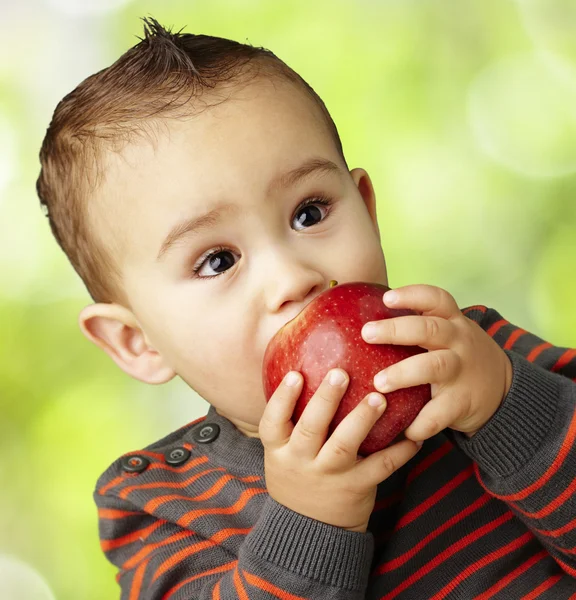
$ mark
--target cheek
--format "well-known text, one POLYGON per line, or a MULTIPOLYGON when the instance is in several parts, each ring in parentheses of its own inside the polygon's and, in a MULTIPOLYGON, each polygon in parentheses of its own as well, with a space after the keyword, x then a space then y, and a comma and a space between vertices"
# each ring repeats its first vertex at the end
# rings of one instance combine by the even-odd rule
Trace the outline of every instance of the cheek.
POLYGON ((159 315, 154 327, 156 337, 160 342, 164 354, 176 368, 188 373, 201 371, 203 376, 221 376, 241 358, 239 348, 242 332, 238 331, 238 323, 223 321, 219 316, 219 312, 213 308, 210 314, 210 319, 206 310, 204 312, 187 309, 168 314, 159 315))
MULTIPOLYGON (((138 278, 139 284, 131 289, 131 305, 139 323, 146 333, 151 344, 178 374, 191 374, 195 379, 200 372, 202 377, 225 373, 230 363, 239 360, 249 324, 243 315, 231 311, 231 307, 208 302, 201 302, 196 295, 202 293, 193 286, 175 286, 143 284, 143 278, 138 278)), ((244 354, 244 358, 248 359, 249 355, 244 354)))
POLYGON ((356 227, 348 229, 343 237, 339 238, 339 242, 334 249, 333 260, 338 265, 338 272, 349 280, 358 279, 356 280, 373 281, 384 268, 384 259, 382 247, 375 231, 371 232, 362 227, 356 227))
POLYGON ((160 354, 176 369, 175 363, 179 356, 188 354, 192 345, 190 332, 194 330, 194 320, 193 311, 181 312, 176 306, 165 303, 164 298, 151 294, 147 296, 143 294, 135 296, 139 299, 137 303, 132 303, 133 310, 140 325, 145 332, 151 345, 160 354), (140 300, 145 297, 145 301, 140 300))

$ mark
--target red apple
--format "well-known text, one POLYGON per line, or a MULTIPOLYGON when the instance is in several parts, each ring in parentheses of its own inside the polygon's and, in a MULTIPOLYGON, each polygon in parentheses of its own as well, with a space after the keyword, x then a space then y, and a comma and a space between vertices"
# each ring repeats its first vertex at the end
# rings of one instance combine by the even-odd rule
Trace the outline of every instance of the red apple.
MULTIPOLYGON (((264 355, 262 369, 265 396, 268 401, 287 373, 292 370, 299 371, 304 377, 303 387, 292 416, 293 424, 297 423, 304 409, 330 369, 341 368, 349 374, 349 384, 329 427, 328 437, 346 415, 357 406, 369 392, 374 391, 373 378, 380 371, 408 357, 428 351, 418 346, 410 346, 368 343, 362 338, 361 331, 364 323, 419 313, 412 310, 388 308, 383 301, 383 294, 391 288, 380 284, 361 282, 352 282, 339 285, 333 280, 330 288, 317 296, 294 318, 283 326, 270 341, 264 355)), ((387 407, 359 448, 359 454, 365 456, 387 447, 407 428, 431 397, 431 385, 423 384, 386 393, 387 407)))

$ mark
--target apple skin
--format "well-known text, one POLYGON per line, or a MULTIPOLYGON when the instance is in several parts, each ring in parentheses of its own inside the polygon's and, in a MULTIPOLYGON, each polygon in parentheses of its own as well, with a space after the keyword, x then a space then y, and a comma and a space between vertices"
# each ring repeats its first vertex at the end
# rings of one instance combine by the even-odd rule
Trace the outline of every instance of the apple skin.
MULTIPOLYGON (((341 368, 349 374, 348 387, 329 426, 328 438, 338 425, 374 388, 373 379, 378 372, 408 357, 429 351, 418 346, 367 343, 362 337, 361 332, 364 323, 408 315, 421 314, 409 309, 392 309, 383 304, 383 294, 391 288, 381 284, 362 282, 337 283, 333 281, 330 288, 318 295, 294 318, 283 326, 270 341, 265 352, 262 365, 262 374, 265 396, 267 402, 288 372, 294 369, 303 375, 303 387, 292 415, 292 423, 297 423, 305 408, 331 368, 341 368)), ((358 455, 367 456, 388 446, 410 425, 424 405, 432 398, 430 383, 386 392, 387 408, 376 422, 359 448, 358 455)))

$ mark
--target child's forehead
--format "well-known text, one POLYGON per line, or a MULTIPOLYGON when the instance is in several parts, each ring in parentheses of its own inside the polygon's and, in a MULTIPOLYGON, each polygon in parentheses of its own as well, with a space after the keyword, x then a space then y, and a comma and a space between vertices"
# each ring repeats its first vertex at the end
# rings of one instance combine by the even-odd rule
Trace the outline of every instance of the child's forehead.
POLYGON ((183 119, 169 119, 149 130, 153 133, 128 144, 118 153, 109 153, 107 165, 109 171, 105 187, 102 191, 103 203, 102 221, 108 221, 113 214, 115 222, 110 228, 116 238, 130 240, 131 250, 135 251, 153 242, 158 246, 158 232, 169 229, 176 216, 181 217, 193 206, 201 210, 220 198, 241 205, 252 201, 251 190, 255 191, 254 197, 264 195, 272 182, 278 175, 302 164, 312 157, 323 157, 338 162, 338 156, 327 126, 322 119, 320 111, 314 112, 314 100, 290 86, 263 85, 259 87, 248 86, 228 99, 183 119))
POLYGON ((251 174, 266 176, 266 171, 284 167, 283 162, 297 160, 297 154, 306 154, 308 149, 321 153, 334 146, 332 136, 320 110, 312 98, 292 84, 280 85, 262 82, 251 84, 231 93, 228 97, 204 100, 205 108, 191 113, 182 118, 169 118, 145 128, 153 133, 135 143, 130 143, 122 150, 120 159, 115 165, 118 176, 125 177, 127 181, 145 179, 152 173, 159 178, 180 169, 187 172, 196 170, 195 182, 213 176, 212 170, 243 173, 247 170, 253 171, 258 160, 258 170, 251 174), (123 166, 128 166, 133 172, 122 172, 123 166))

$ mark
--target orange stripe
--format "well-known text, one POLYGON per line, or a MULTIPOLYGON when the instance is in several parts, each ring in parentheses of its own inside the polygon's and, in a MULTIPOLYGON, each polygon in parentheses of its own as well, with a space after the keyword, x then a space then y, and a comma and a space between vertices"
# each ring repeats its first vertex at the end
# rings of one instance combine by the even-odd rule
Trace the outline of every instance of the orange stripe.
POLYGON ((576 569, 572 567, 571 566, 560 559, 558 557, 551 555, 552 557, 567 574, 575 578, 576 574, 576 569))
POLYGON ((137 450, 139 451, 135 451, 124 454, 122 457, 123 458, 130 456, 137 455, 148 456, 148 457, 163 461, 165 457, 164 458, 164 454, 158 453, 153 452, 145 450, 137 450))
POLYGON ((464 309, 461 311, 465 316, 470 312, 477 310, 481 311, 485 315, 487 311, 487 307, 483 305, 474 305, 464 309))
POLYGON ((517 340, 519 338, 523 335, 529 332, 521 328, 516 328, 515 330, 509 337, 506 341, 503 347, 503 349, 511 349, 514 344, 517 340))
MULTIPOLYGON (((208 456, 202 456, 186 464, 184 468, 180 467, 175 467, 161 463, 151 463, 146 470, 161 469, 177 473, 189 470, 198 464, 204 463, 208 461, 208 456)), ((123 482, 127 479, 137 477, 140 473, 128 473, 126 472, 116 477, 98 490, 98 495, 105 495, 106 492, 113 487, 123 482)))
POLYGON ((557 371, 566 365, 573 359, 576 357, 576 349, 567 349, 560 357, 554 366, 552 367, 552 371, 557 371))
POLYGON ((416 466, 409 473, 406 481, 406 485, 410 484, 416 477, 433 465, 456 448, 449 439, 441 446, 432 452, 427 456, 416 466))
POLYGON ((123 569, 130 569, 135 567, 140 562, 155 550, 159 548, 170 544, 185 538, 192 537, 196 533, 192 531, 181 531, 172 535, 157 543, 147 545, 127 560, 122 566, 123 569))
POLYGON ((190 460, 182 466, 174 466, 167 464, 163 462, 155 463, 150 464, 147 470, 152 470, 159 469, 170 472, 175 473, 184 473, 188 471, 201 464, 208 462, 209 458, 204 455, 190 460))
POLYGON ((213 590, 213 600, 220 600, 220 586, 221 580, 219 580, 213 590))
MULTIPOLYGON (((159 469, 175 473, 183 473, 191 469, 200 464, 206 463, 209 460, 207 456, 202 456, 189 462, 183 467, 176 467, 162 463, 152 463, 148 466, 147 471, 159 469)), ((115 478, 98 490, 98 495, 104 495, 110 489, 130 478, 138 477, 139 473, 125 473, 115 478)), ((252 475, 244 478, 240 478, 239 481, 246 481, 250 482, 263 480, 262 476, 252 475)), ((225 467, 217 467, 216 470, 221 470, 225 471, 225 467)), ((141 486, 129 486, 133 489, 141 486)), ((118 495, 122 497, 122 492, 118 495)))
POLYGON ((148 562, 143 562, 138 568, 135 573, 131 584, 129 596, 129 600, 139 600, 140 592, 144 576, 148 562))
POLYGON ((309 600, 305 597, 303 597, 292 594, 255 575, 244 570, 242 572, 248 584, 263 590, 274 595, 282 600, 309 600))
POLYGON ((562 578, 562 575, 557 574, 550 577, 541 584, 531 592, 522 597, 521 600, 535 600, 539 596, 545 591, 549 589, 562 578))
POLYGON ((228 481, 233 480, 245 483, 250 483, 260 481, 260 476, 248 476, 239 478, 232 474, 228 474, 223 477, 210 488, 203 493, 196 497, 199 500, 205 500, 210 498, 216 494, 216 492, 220 491, 228 481))
POLYGON ((122 491, 118 494, 120 498, 125 499, 132 491, 137 490, 160 488, 175 488, 179 489, 183 488, 207 474, 217 471, 226 471, 222 466, 218 468, 208 469, 194 475, 186 480, 179 482, 162 481, 154 482, 124 487, 122 491))
POLYGON ((236 567, 234 571, 232 576, 235 589, 240 600, 249 600, 249 598, 244 587, 237 567, 236 567))
MULTIPOLYGON (((567 523, 563 526, 559 528, 554 530, 539 529, 531 528, 535 531, 544 535, 548 537, 561 537, 576 528, 576 518, 571 521, 567 523)), ((564 548, 563 551, 567 551, 564 548)))
MULTIPOLYGON (((162 597, 161 600, 168 600, 178 591, 187 584, 202 577, 210 576, 217 573, 226 572, 236 567, 238 560, 236 560, 231 562, 203 572, 195 575, 184 580, 179 583, 166 592, 162 597)), ((221 580, 219 580, 216 585, 213 593, 217 594, 215 597, 213 594, 213 598, 220 598, 219 589, 221 580)))
POLYGON ((406 574, 402 583, 379 600, 390 600, 427 575, 454 555, 470 545, 476 542, 489 533, 505 523, 515 517, 511 511, 507 512, 490 522, 480 527, 463 537, 440 552, 424 566, 415 571, 406 574))
POLYGON ((532 349, 528 355, 526 357, 529 362, 534 362, 537 357, 546 349, 552 347, 552 344, 548 343, 549 342, 545 342, 541 344, 532 349))
MULTIPOLYGON (((232 475, 236 480, 251 483, 255 481, 262 481, 262 477, 259 475, 248 475, 245 477, 236 477, 236 475, 232 475)), ((169 465, 162 465, 149 465, 158 469, 166 468, 169 465)), ((223 467, 214 467, 213 471, 224 471, 227 470, 223 467)), ((174 470, 179 473, 183 473, 185 472, 184 468, 179 471, 176 469, 174 470)))
POLYGON ((449 519, 424 538, 413 547, 400 556, 382 564, 374 570, 374 574, 379 575, 395 570, 403 565, 417 554, 434 539, 450 528, 454 526, 468 516, 481 508, 488 503, 491 499, 488 494, 484 494, 480 498, 460 512, 449 519))
POLYGON ((455 578, 442 589, 433 596, 430 600, 441 600, 451 593, 457 585, 472 575, 476 574, 478 570, 528 543, 534 536, 529 532, 526 533, 499 549, 492 552, 467 567, 455 578))
POLYGON ((163 463, 153 463, 147 468, 150 470, 158 469, 170 472, 179 474, 184 473, 201 464, 208 462, 209 458, 206 456, 202 456, 189 461, 183 466, 174 466, 163 463))
POLYGON ((236 502, 236 503, 228 507, 218 507, 207 509, 198 509, 190 511, 181 516, 177 521, 177 524, 183 527, 187 527, 195 519, 210 515, 229 515, 237 513, 241 511, 252 497, 263 493, 267 493, 266 489, 249 488, 249 489, 243 491, 236 502))
POLYGON ((226 539, 235 535, 246 535, 250 532, 252 528, 228 528, 220 531, 209 538, 202 541, 178 550, 178 552, 161 563, 155 571, 152 581, 156 581, 161 575, 189 556, 197 553, 207 548, 211 548, 219 544, 226 539))
POLYGON ((526 571, 532 566, 549 555, 546 550, 542 550, 531 557, 525 562, 515 569, 503 577, 495 584, 483 593, 475 597, 474 600, 487 600, 491 598, 519 576, 526 571))
POLYGON ((576 490, 576 479, 573 479, 570 485, 562 491, 562 493, 541 509, 535 512, 529 512, 521 509, 516 506, 517 510, 522 514, 529 517, 539 519, 548 516, 557 510, 570 498, 571 498, 576 490))
MULTIPOLYGON (((118 495, 122 498, 126 498, 129 494, 131 492, 136 489, 149 489, 159 487, 178 488, 182 488, 203 475, 211 472, 222 471, 226 471, 225 467, 214 467, 216 468, 206 470, 193 476, 189 479, 182 482, 172 482, 163 480, 161 481, 135 485, 124 488, 118 495)), ((238 477, 232 474, 229 475, 236 480, 242 482, 249 483, 261 481, 262 477, 257 475, 238 477)), ((161 468, 159 464, 157 468, 161 468)), ((183 469, 180 473, 184 473, 183 469)))
POLYGON ((503 319, 501 319, 493 324, 486 332, 492 337, 503 327, 506 325, 510 324, 507 320, 503 319))
POLYGON ((159 520, 144 528, 130 532, 129 534, 116 538, 108 540, 101 538, 100 545, 104 552, 112 550, 139 540, 144 541, 143 540, 167 521, 159 520))
MULTIPOLYGON (((230 475, 225 475, 220 481, 216 483, 208 490, 196 496, 186 496, 178 494, 174 494, 159 496, 151 500, 144 506, 144 510, 147 512, 153 513, 159 506, 173 500, 178 500, 194 502, 200 502, 217 495, 228 481, 235 478, 230 475)), ((260 488, 255 488, 259 490, 257 493, 265 492, 267 490, 260 488)), ((248 488, 249 490, 254 488, 248 488)))
POLYGON ((447 483, 437 490, 434 494, 410 511, 404 514, 397 522, 393 531, 397 531, 415 520, 464 482, 473 476, 473 471, 472 466, 468 466, 447 483))
POLYGON ((104 495, 109 489, 120 483, 126 479, 126 473, 123 473, 125 474, 116 477, 109 481, 108 483, 98 490, 98 494, 100 495, 104 495))
MULTIPOLYGON (((567 434, 563 441, 557 456, 552 464, 542 476, 532 484, 517 493, 508 495, 499 495, 489 490, 481 479, 477 463, 474 463, 474 468, 478 481, 486 491, 496 498, 510 502, 524 499, 537 490, 544 486, 561 467, 573 446, 576 438, 576 410, 572 418, 567 434)), ((538 513, 528 513, 520 511, 527 515, 536 514, 542 514, 542 510, 538 513)))
MULTIPOLYGON (((559 546, 548 541, 547 546, 548 550, 553 549, 557 550, 560 554, 571 555, 576 555, 576 548, 572 547, 571 549, 567 549, 563 546, 559 546)), ((532 528, 531 530, 539 534, 540 530, 532 528)))
POLYGON ((136 515, 141 515, 142 513, 138 511, 128 511, 116 509, 102 508, 98 508, 98 515, 99 519, 107 519, 114 520, 136 515))

